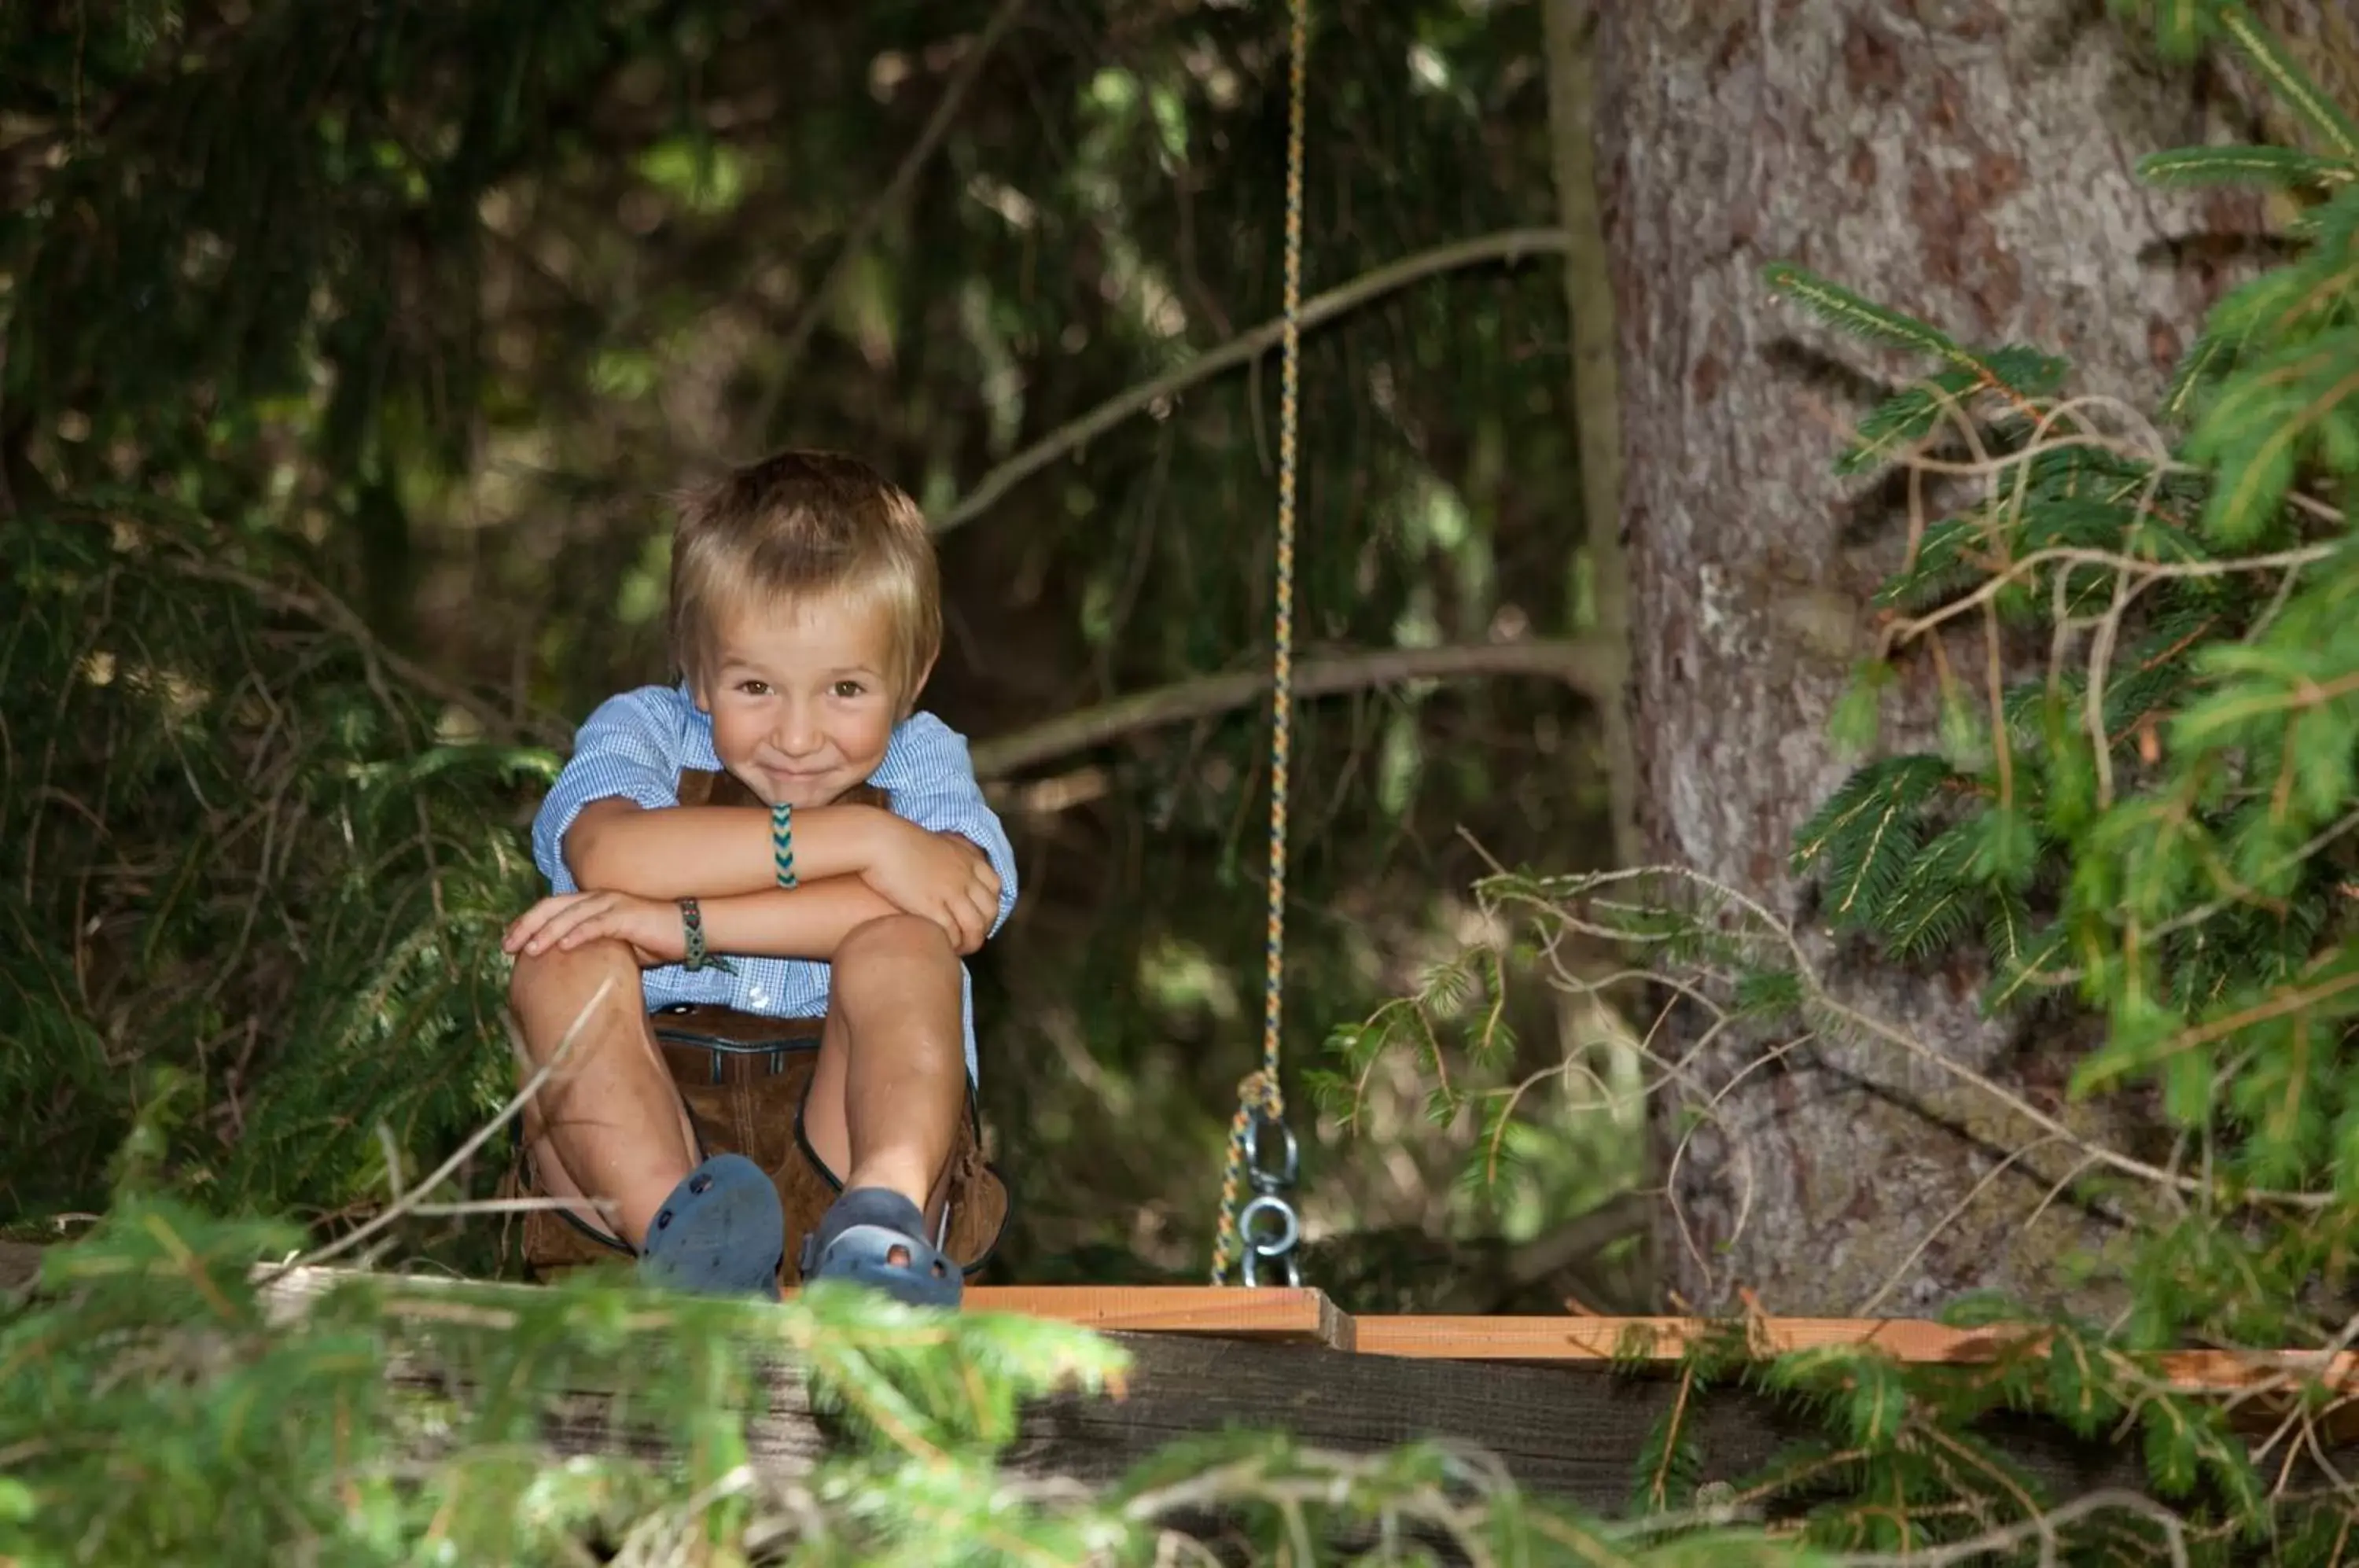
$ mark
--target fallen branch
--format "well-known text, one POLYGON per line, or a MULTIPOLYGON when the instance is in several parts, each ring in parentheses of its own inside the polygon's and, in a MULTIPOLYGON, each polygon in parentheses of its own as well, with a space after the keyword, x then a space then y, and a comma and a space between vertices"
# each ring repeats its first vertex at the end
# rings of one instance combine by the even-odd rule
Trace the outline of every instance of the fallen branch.
MULTIPOLYGON (((1001 463, 932 523, 936 533, 947 533, 981 515, 1026 478, 1150 405, 1260 355, 1280 342, 1285 322, 1276 318, 1165 374, 1119 394, 1001 463)), ((1365 274, 1303 303, 1299 326, 1306 331, 1421 278, 1461 268, 1565 249, 1563 231, 1550 227, 1506 231, 1431 249, 1365 274)))
MULTIPOLYGON (((1503 674, 1551 677, 1594 701, 1608 694, 1616 663, 1611 649, 1593 640, 1538 640, 1434 648, 1375 649, 1306 659, 1294 671, 1295 692, 1305 699, 1410 681, 1503 674)), ((979 743, 972 749, 974 770, 983 779, 1004 778, 1042 762, 1148 729, 1217 714, 1245 705, 1267 690, 1272 677, 1266 669, 1212 675, 1138 692, 979 743)))

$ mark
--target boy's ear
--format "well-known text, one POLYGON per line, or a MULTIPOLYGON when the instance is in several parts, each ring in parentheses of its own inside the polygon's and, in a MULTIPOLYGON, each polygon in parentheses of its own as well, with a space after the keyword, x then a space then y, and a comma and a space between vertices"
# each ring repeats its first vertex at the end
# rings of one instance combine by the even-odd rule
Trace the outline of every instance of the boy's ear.
POLYGON ((927 659, 923 665, 915 671, 908 692, 902 705, 904 718, 914 711, 938 659, 938 654, 927 659))

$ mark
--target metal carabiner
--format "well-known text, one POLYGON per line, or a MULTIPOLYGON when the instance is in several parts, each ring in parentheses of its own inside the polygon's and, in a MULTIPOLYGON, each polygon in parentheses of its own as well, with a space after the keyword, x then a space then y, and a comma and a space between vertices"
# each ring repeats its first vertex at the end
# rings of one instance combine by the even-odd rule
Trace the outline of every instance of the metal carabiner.
POLYGON ((1244 1155, 1248 1179, 1256 1192, 1269 1194, 1291 1189, 1296 1185, 1299 1172, 1299 1142, 1284 1119, 1270 1116, 1257 1105, 1244 1132, 1244 1155), (1264 1169, 1260 1158, 1261 1133, 1264 1126, 1274 1127, 1283 1138, 1282 1165, 1275 1171, 1264 1169))

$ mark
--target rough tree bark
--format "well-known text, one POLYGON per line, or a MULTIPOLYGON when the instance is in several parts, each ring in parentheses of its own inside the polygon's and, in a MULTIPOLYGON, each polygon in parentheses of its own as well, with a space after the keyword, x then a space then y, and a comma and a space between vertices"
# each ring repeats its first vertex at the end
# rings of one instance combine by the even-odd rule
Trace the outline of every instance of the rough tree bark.
MULTIPOLYGON (((1984 343, 2028 343, 2071 356, 2075 387, 2149 402, 2224 279, 2174 240, 2255 226, 2257 209, 2239 199, 2158 194, 2134 177, 2138 156, 2208 135, 2198 74, 2149 63, 2141 42, 2084 0, 1692 0, 1603 8, 1598 137, 1625 393, 1623 518, 1633 581, 1634 698, 1647 853, 1734 885, 1799 924, 1836 995, 2120 1147, 2136 1136, 2121 1107, 2066 1110, 2060 1092, 2069 1065, 2056 1041, 2015 1039, 1976 1016, 1977 975, 1962 961, 1909 973, 1829 949, 1787 868, 1793 831, 1854 767, 1827 744, 1825 721, 1866 640, 1866 602, 1898 557, 1897 517, 1875 486, 1832 474, 1841 426, 1916 366, 1823 331, 1771 296, 1759 279, 1765 263, 1790 259, 1984 343)), ((1686 1149, 1671 1195, 1687 1222, 1660 1237, 1669 1282, 1699 1307, 1725 1307, 1746 1286, 1775 1312, 1917 1313, 1972 1286, 2089 1305, 2055 1266, 2067 1249, 2107 1239, 2103 1223, 2063 1203, 2040 1205, 2071 1154, 2042 1147, 1975 1190, 2006 1156, 2036 1140, 1981 1093, 1888 1047, 1822 1041, 1742 1081, 1720 1107, 1721 1126, 1686 1149)), ((1932 681, 1921 654, 1907 659, 1884 745, 1930 747, 1932 681)), ((1761 1044, 1727 1040, 1698 1062, 1707 1087, 1724 1086, 1761 1044)))

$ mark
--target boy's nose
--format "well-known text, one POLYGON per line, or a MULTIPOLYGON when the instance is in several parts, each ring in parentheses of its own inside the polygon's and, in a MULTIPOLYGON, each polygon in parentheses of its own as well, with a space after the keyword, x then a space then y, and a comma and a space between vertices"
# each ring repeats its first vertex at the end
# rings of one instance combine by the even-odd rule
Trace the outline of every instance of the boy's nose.
POLYGON ((786 714, 774 736, 774 744, 780 752, 790 757, 808 755, 820 747, 822 738, 820 727, 812 715, 798 712, 786 714))

